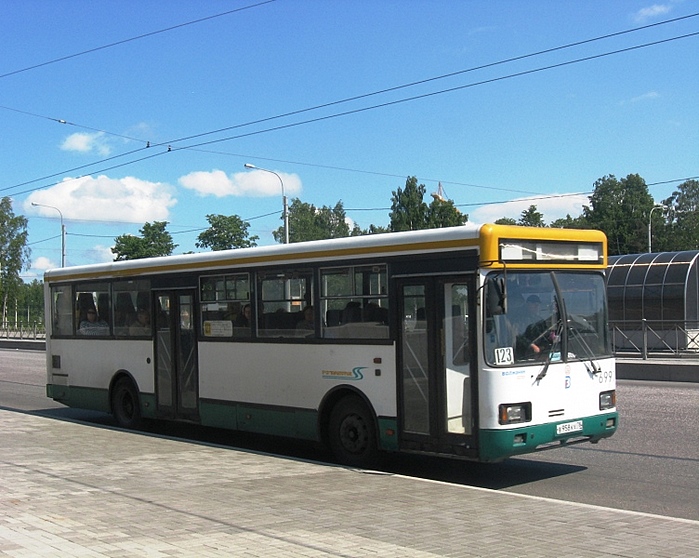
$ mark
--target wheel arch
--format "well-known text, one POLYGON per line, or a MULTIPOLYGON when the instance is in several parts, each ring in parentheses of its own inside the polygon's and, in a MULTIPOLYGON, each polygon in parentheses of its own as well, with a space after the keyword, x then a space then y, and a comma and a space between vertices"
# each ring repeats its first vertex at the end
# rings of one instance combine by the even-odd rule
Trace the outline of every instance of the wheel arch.
POLYGON ((115 372, 110 382, 109 389, 109 411, 114 414, 113 399, 114 388, 118 382, 124 379, 128 380, 133 385, 138 399, 139 409, 141 405, 141 395, 138 383, 130 372, 124 369, 120 369, 115 372))
POLYGON ((365 394, 360 390, 353 386, 344 384, 336 386, 325 395, 320 405, 318 415, 318 429, 320 440, 327 447, 329 443, 329 430, 330 416, 334 407, 342 400, 347 397, 356 396, 363 402, 371 414, 374 429, 378 437, 379 427, 378 420, 376 412, 371 402, 365 394))

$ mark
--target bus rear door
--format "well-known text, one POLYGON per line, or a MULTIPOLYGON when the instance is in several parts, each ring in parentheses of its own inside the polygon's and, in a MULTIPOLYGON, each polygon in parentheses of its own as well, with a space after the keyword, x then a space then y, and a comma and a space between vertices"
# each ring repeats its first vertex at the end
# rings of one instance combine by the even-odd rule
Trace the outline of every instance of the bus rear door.
POLYGON ((164 418, 181 419, 197 421, 199 417, 198 408, 198 373, 196 331, 194 324, 194 302, 196 293, 192 290, 172 290, 154 292, 155 308, 155 379, 157 410, 158 416, 164 418))

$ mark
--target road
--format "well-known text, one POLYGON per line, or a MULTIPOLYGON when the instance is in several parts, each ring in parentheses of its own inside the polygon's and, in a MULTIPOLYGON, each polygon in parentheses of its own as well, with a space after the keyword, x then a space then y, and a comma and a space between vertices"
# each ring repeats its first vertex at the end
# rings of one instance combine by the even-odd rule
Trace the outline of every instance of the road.
MULTIPOLYGON (((619 430, 614 436, 595 445, 587 444, 558 449, 488 465, 413 456, 388 456, 382 464, 383 471, 536 496, 689 519, 699 520, 699 383, 644 382, 627 380, 618 382, 618 398, 621 417, 619 430)), ((45 356, 43 352, 0 350, 0 407, 60 419, 78 420, 100 426, 114 424, 109 415, 66 408, 45 397, 45 356)), ((145 426, 150 433, 184 437, 192 441, 218 444, 317 460, 326 460, 328 456, 314 445, 184 425, 162 423, 145 426)))

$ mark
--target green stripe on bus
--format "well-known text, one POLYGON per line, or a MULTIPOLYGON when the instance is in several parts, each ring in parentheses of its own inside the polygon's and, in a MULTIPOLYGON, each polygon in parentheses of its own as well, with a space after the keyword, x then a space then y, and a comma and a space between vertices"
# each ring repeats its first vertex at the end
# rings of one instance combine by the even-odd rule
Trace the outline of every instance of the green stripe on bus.
MULTIPOLYGON (((108 390, 95 388, 90 388, 75 386, 68 386, 53 384, 47 384, 46 388, 47 396, 69 407, 98 411, 107 413, 111 413, 111 408, 108 390)), ((139 395, 141 410, 141 416, 144 418, 155 418, 156 403, 154 394, 140 393, 139 395)))
POLYGON ((551 424, 525 426, 501 430, 479 430, 480 461, 488 462, 497 461, 512 456, 529 453, 535 451, 537 447, 547 444, 554 444, 563 440, 584 437, 589 437, 592 442, 610 436, 616 431, 618 424, 618 413, 614 412, 602 415, 577 419, 583 421, 583 430, 562 435, 556 435, 556 425, 574 421, 569 420, 551 424), (608 420, 612 420, 612 426, 607 426, 608 420))
POLYGON ((201 400, 200 405, 200 413, 201 423, 206 426, 296 438, 314 441, 318 441, 317 412, 313 410, 286 408, 276 408, 256 406, 239 403, 222 402, 207 400, 201 400))

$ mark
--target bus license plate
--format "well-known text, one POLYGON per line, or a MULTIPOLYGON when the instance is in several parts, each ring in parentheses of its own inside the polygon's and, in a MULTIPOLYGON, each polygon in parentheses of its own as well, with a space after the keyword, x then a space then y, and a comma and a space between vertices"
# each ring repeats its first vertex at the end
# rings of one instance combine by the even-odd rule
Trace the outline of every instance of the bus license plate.
POLYGON ((556 434, 559 435, 582 431, 583 429, 583 420, 574 421, 557 425, 556 430, 556 434))

